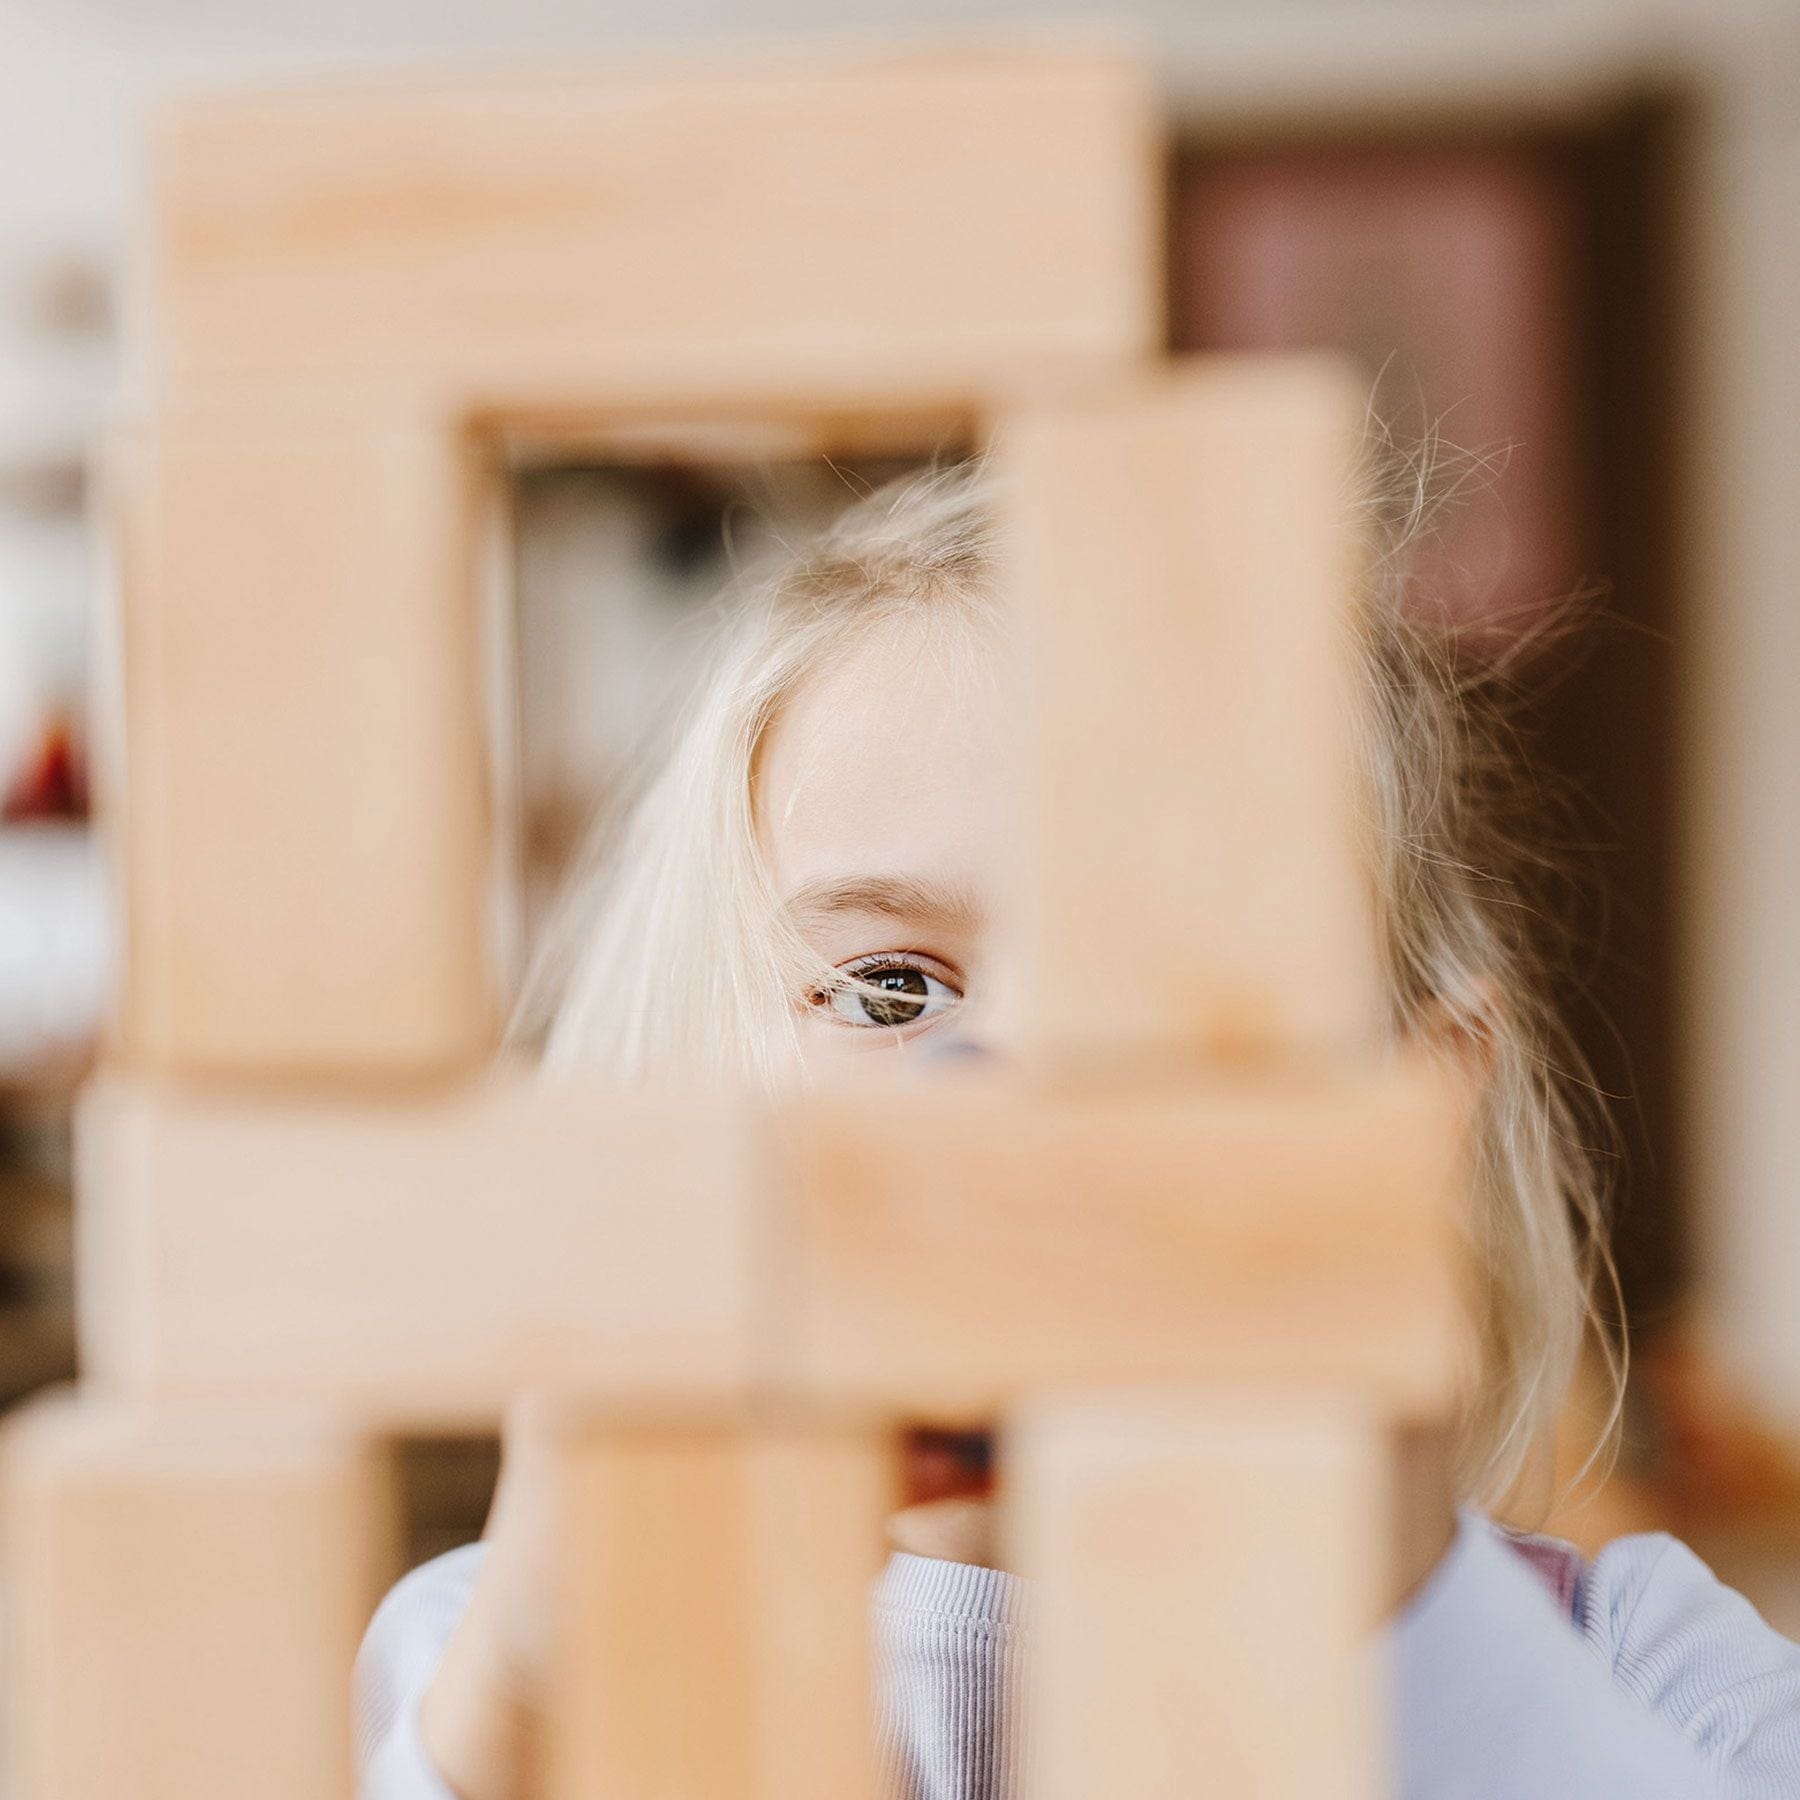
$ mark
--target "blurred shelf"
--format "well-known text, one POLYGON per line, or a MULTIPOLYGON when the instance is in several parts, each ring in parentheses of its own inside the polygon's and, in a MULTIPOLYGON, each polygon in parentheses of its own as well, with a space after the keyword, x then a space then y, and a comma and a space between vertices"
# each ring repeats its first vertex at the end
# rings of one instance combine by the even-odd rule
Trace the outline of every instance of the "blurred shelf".
POLYGON ((93 832, 76 822, 45 821, 0 825, 0 1098, 14 1094, 65 1095, 79 1078, 98 1033, 109 975, 110 943, 103 858, 93 832))

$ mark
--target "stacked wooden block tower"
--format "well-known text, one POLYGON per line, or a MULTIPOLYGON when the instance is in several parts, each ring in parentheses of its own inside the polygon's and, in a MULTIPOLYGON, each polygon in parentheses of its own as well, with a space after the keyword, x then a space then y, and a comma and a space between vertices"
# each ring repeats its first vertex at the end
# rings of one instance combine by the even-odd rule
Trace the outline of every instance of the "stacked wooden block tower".
POLYGON ((1361 413, 1356 380, 1326 360, 1168 362, 1161 353, 1160 121, 1143 73, 1112 54, 1040 49, 775 61, 204 99, 171 110, 155 138, 143 339, 116 458, 124 751, 112 791, 127 944, 118 1032, 83 1125, 81 1388, 12 1422, 6 1522, 12 1800, 344 1800, 350 1659, 392 1546, 383 1435, 493 1422, 524 1384, 566 1401, 556 1460, 565 1531, 544 1791, 549 1800, 846 1800, 868 1791, 865 1584, 879 1557, 895 1434, 908 1420, 1000 1420, 1011 1553, 1041 1583, 1033 1796, 1369 1796, 1378 1786, 1377 1710, 1358 1651, 1383 1595, 1389 1430, 1446 1405, 1454 1317, 1458 1096, 1379 1042, 1383 1006, 1355 839, 1343 613, 1356 562, 1343 488, 1361 413), (1007 1075, 894 1092, 875 1131, 852 1096, 623 1095, 494 1068, 501 997, 492 921, 507 858, 483 547, 504 458, 519 445, 929 451, 951 439, 993 445, 1023 657, 1016 967, 1082 977, 1018 985, 1025 1056, 1007 1075))

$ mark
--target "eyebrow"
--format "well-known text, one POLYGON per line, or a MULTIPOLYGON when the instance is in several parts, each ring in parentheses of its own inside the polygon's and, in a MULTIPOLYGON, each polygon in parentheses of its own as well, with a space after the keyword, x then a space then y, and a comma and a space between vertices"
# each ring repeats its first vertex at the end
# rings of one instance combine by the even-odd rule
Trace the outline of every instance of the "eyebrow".
POLYGON ((870 914, 952 930, 968 929, 978 920, 980 909, 972 892, 964 886, 911 877, 872 874, 817 880, 803 884, 785 902, 797 922, 821 922, 846 914, 870 914))

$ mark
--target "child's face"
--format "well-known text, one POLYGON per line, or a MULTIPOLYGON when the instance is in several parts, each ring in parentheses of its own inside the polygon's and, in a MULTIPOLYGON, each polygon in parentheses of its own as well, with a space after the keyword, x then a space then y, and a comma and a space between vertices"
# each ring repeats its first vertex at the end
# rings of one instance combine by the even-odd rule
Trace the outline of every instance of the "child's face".
POLYGON ((893 994, 891 1002, 854 992, 823 995, 807 1007, 800 1032, 807 1062, 816 1068, 915 1043, 974 1042, 984 1047, 982 993, 1001 813, 1001 757, 990 655, 961 624, 899 622, 878 629, 848 656, 804 681, 770 729, 760 756, 757 799, 759 833, 774 882, 803 936, 828 964, 893 994))

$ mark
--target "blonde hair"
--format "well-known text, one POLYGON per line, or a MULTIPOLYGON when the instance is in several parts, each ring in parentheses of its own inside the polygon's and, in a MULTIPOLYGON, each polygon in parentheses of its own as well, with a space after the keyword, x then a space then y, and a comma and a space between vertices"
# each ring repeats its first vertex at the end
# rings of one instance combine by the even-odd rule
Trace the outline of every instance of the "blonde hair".
MULTIPOLYGON (((1582 1146, 1568 1050, 1535 990, 1533 954, 1499 799, 1515 776, 1492 668, 1470 674, 1453 641, 1406 604, 1407 552, 1426 528, 1430 470, 1375 457, 1358 493, 1381 549, 1356 612, 1363 672, 1362 753, 1373 879, 1396 1032, 1464 1036, 1482 1045, 1487 1071, 1475 1135, 1476 1201, 1469 1227, 1478 1279, 1479 1370, 1459 1427, 1461 1492, 1488 1506, 1514 1495, 1545 1449, 1590 1329, 1618 1386, 1618 1362, 1594 1296, 1612 1285, 1595 1160, 1582 1146)), ((792 1078, 797 1062, 795 997, 826 972, 787 924, 758 849, 754 799, 757 753, 771 722, 801 679, 900 617, 945 630, 994 620, 987 480, 978 462, 898 481, 864 498, 733 593, 714 659, 660 767, 618 824, 591 847, 529 980, 518 1023, 551 1068, 595 1068, 627 1083, 664 1075, 733 1077, 773 1085, 792 1078)))

